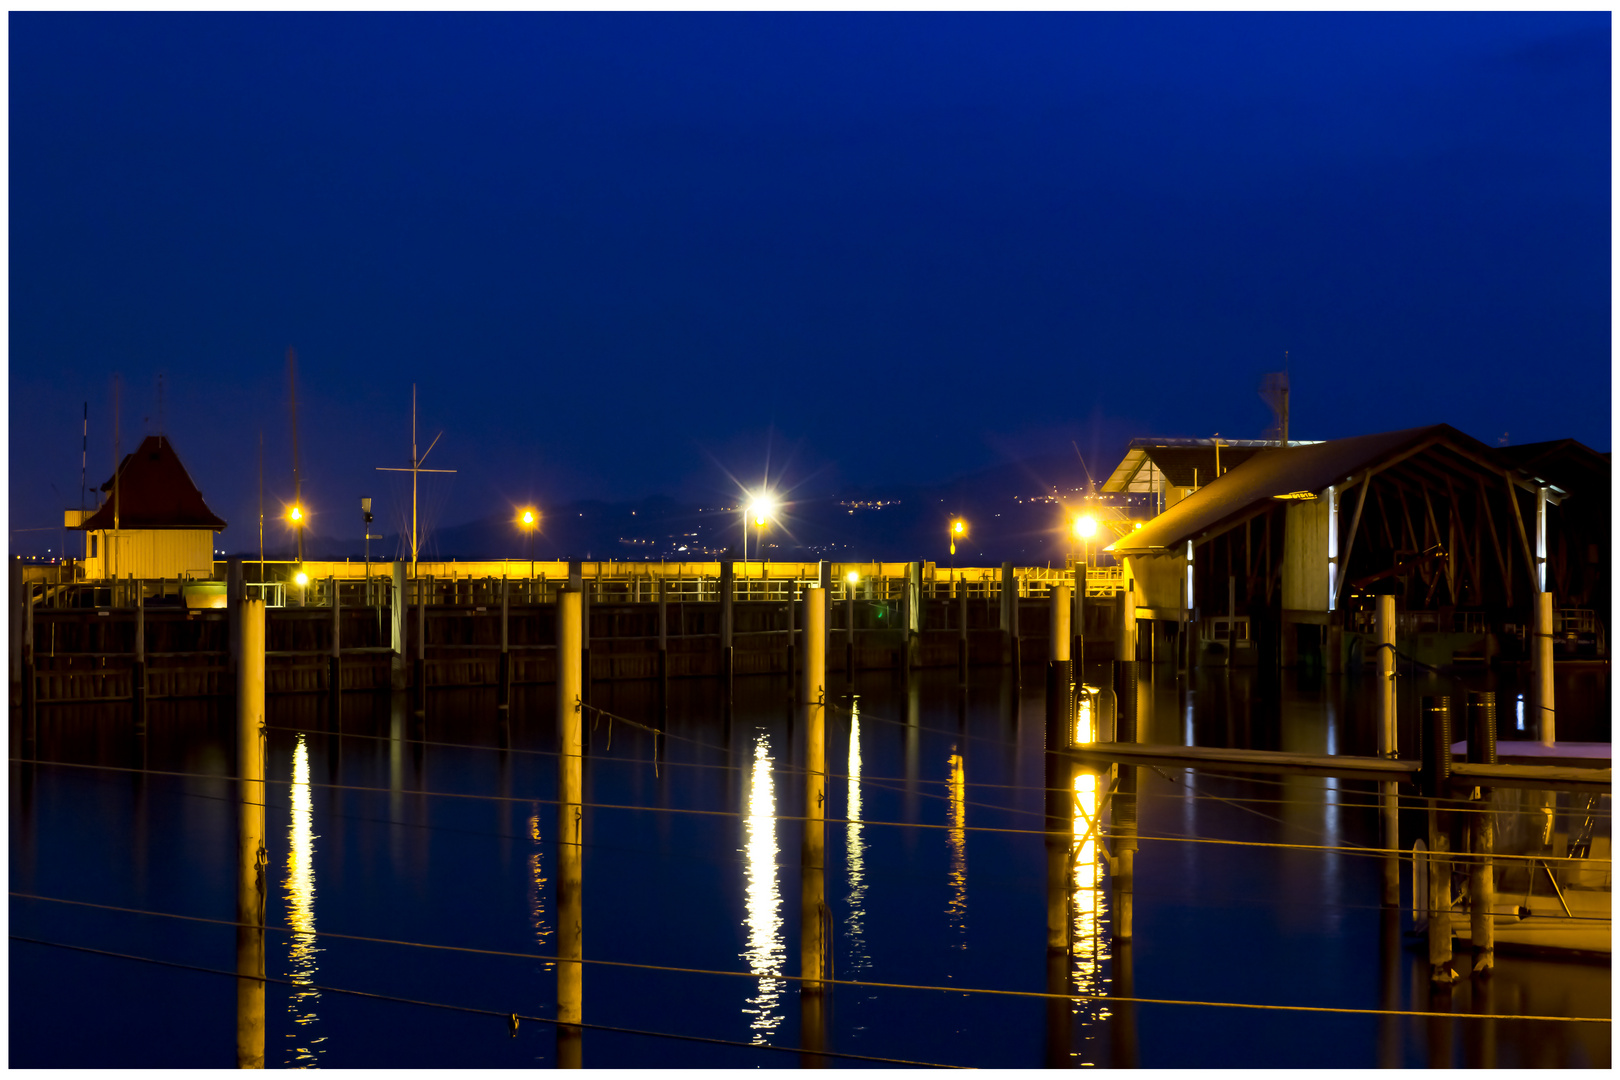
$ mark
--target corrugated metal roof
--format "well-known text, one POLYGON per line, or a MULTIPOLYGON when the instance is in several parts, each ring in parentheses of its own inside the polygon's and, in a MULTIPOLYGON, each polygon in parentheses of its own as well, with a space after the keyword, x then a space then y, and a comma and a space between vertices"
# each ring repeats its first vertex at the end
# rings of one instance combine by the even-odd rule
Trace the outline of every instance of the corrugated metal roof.
MULTIPOLYGON (((173 449, 171 441, 162 436, 147 436, 135 450, 124 458, 115 475, 118 482, 118 525, 120 529, 224 529, 227 524, 210 510, 173 449)), ((109 496, 104 505, 75 528, 82 530, 108 530, 114 527, 114 500, 109 496)), ((100 489, 106 492, 113 491, 113 480, 109 479, 100 489)))
POLYGON ((1491 449, 1447 424, 1441 424, 1377 434, 1352 437, 1307 445, 1258 451, 1248 460, 1105 549, 1116 554, 1170 549, 1220 527, 1227 521, 1241 516, 1258 503, 1298 491, 1321 495, 1326 488, 1385 458, 1402 452, 1429 438, 1439 437, 1475 455, 1489 459, 1491 449))

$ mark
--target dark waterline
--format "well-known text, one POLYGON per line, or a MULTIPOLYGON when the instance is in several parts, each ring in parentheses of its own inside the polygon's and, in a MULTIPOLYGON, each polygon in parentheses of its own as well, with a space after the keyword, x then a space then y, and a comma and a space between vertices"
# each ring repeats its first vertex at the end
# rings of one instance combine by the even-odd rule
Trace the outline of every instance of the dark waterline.
MULTIPOLYGON (((525 1021, 512 1035, 505 1014, 552 1015, 557 981, 548 962, 319 937, 319 931, 530 954, 553 952, 554 708, 550 686, 517 698, 504 736, 492 694, 447 691, 432 698, 423 743, 399 700, 347 696, 341 741, 326 729, 325 702, 314 697, 271 700, 268 921, 307 932, 269 935, 269 975, 306 985, 268 987, 266 1065, 342 1067, 511 1067, 555 1064, 551 1025, 525 1021), (487 1017, 315 990, 311 984, 496 1011, 487 1017)), ((583 1015, 591 1023, 793 1047, 803 1039, 796 983, 799 925, 798 822, 801 795, 796 728, 783 681, 744 678, 728 723, 711 680, 674 683, 664 762, 654 765, 650 736, 630 725, 595 723, 586 778, 583 942, 587 958, 762 975, 748 978, 587 966, 583 1015)), ((1047 987, 1041 680, 1027 669, 1021 691, 1002 672, 982 671, 964 698, 949 673, 861 676, 856 716, 845 701, 828 719, 829 815, 827 846, 835 977, 930 987, 1043 992, 1047 987)), ((1422 948, 1404 945, 1381 908, 1378 860, 1299 848, 1232 847, 1149 837, 1198 837, 1325 846, 1378 844, 1366 783, 1299 778, 1245 779, 1142 769, 1131 976, 1135 996, 1178 1000, 1608 1017, 1609 965, 1500 956, 1486 997, 1466 978, 1441 1001, 1431 998, 1422 948)), ((1159 1067, 1351 1067, 1495 1064, 1609 1066, 1609 1025, 1407 1018, 1080 1001, 1056 1027, 1046 1001, 944 990, 844 987, 828 995, 826 1048, 844 1053, 960 1065, 1040 1068, 1057 1045, 1077 1064, 1159 1067)), ((229 708, 201 702, 154 707, 145 746, 119 707, 45 712, 39 758, 147 772, 11 765, 11 890, 227 921, 234 916, 235 792, 229 708)), ((222 1067, 234 1064, 234 979, 12 941, 10 1064, 20 1067, 222 1067)), ((1272 692, 1254 671, 1206 669, 1184 684, 1162 669, 1140 687, 1144 741, 1371 754, 1375 727, 1368 679, 1286 675, 1272 692)), ((223 970, 235 968, 232 928, 12 898, 11 934, 223 970)), ((583 1057, 589 1067, 797 1067, 797 1054, 586 1030, 583 1057)), ((1106 996, 1124 974, 1112 932, 1113 887, 1102 859, 1076 887, 1068 986, 1106 996)), ((1560 739, 1609 740, 1607 669, 1559 671, 1560 739)), ((596 684, 598 707, 643 722, 656 712, 650 684, 596 684)), ((1536 735, 1504 703, 1500 738, 1536 735)), ((1411 696, 1461 688, 1412 678, 1411 696)))

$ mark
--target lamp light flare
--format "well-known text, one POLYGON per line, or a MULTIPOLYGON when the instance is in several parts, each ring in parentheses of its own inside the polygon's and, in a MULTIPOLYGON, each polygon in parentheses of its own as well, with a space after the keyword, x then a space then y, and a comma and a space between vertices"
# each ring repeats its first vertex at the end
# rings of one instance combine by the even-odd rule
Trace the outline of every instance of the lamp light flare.
POLYGON ((852 585, 858 584, 859 579, 859 575, 857 571, 851 570, 846 575, 846 581, 852 585))
POLYGON ((307 585, 309 580, 307 575, 304 571, 300 571, 295 574, 294 581, 299 587, 303 587, 307 585))
POLYGON ((295 506, 290 509, 289 516, 290 520, 296 522, 301 521, 303 516, 301 509, 297 506, 295 506))
POLYGON ((531 508, 526 508, 521 511, 519 522, 524 528, 533 528, 537 527, 538 519, 538 512, 531 508))
POLYGON ((1089 539, 1095 535, 1097 530, 1097 523, 1095 518, 1089 514, 1078 517, 1074 520, 1073 527, 1075 536, 1082 539, 1089 539))

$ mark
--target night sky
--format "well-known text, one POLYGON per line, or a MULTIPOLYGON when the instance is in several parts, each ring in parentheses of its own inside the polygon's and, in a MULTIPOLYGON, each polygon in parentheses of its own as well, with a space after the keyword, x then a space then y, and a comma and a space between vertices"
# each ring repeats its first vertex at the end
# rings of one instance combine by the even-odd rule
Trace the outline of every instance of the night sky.
POLYGON ((292 496, 287 346, 297 347, 300 454, 314 529, 358 536, 358 497, 377 497, 380 525, 396 529, 409 486, 373 467, 408 463, 411 383, 419 385, 422 444, 445 432, 427 464, 460 471, 431 485, 424 504, 445 527, 519 504, 668 494, 718 505, 767 467, 802 492, 926 482, 1078 445, 1102 474, 1130 435, 1260 437, 1272 419, 1256 388, 1289 357, 1295 438, 1330 438, 1445 421, 1491 444, 1569 437, 1611 449, 1610 14, 1577 14, 232 15, 10 14, 10 526, 13 552, 59 547, 62 508, 79 504, 81 413, 90 403, 89 483, 112 472, 114 375, 121 376, 121 444, 164 429, 227 530, 227 550, 253 546, 260 431, 270 507, 292 496))

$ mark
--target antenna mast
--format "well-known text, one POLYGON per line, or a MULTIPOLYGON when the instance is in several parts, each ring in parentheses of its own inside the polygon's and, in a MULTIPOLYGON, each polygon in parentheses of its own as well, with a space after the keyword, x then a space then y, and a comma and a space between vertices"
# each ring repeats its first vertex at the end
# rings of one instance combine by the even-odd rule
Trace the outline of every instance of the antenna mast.
POLYGON ((86 400, 83 410, 83 438, 81 452, 81 500, 80 504, 81 518, 85 510, 87 479, 88 410, 88 404, 86 400))
POLYGON ((289 346, 287 353, 289 370, 291 411, 293 476, 295 488, 294 501, 294 509, 298 512, 294 522, 296 542, 296 556, 299 563, 304 561, 303 528, 303 510, 301 496, 301 480, 298 465, 298 450, 296 400, 296 350, 289 346))
POLYGON ((425 469, 420 466, 442 436, 442 431, 435 438, 426 451, 417 456, 416 384, 412 385, 412 441, 411 464, 409 468, 385 467, 376 467, 380 471, 407 471, 412 473, 411 555, 412 577, 416 577, 416 572, 419 550, 418 517, 418 474, 423 472, 440 473, 455 473, 455 469, 425 469))
POLYGON ((258 447, 258 522, 259 526, 260 582, 265 581, 264 526, 264 459, 263 432, 261 427, 259 432, 258 447))

